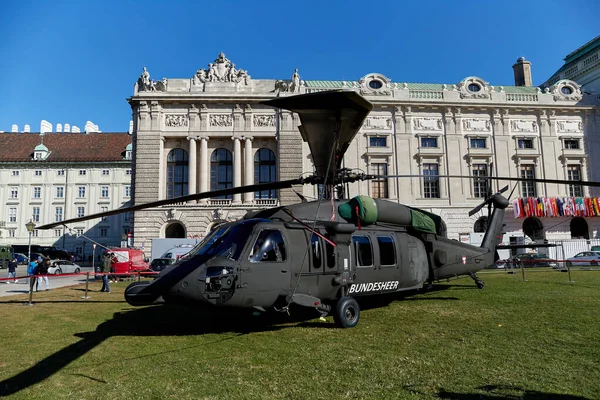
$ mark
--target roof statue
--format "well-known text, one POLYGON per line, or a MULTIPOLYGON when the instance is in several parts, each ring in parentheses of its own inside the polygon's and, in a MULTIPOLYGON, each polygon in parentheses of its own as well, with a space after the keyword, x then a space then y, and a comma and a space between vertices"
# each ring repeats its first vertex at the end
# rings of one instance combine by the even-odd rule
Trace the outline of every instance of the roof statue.
POLYGON ((248 86, 251 78, 248 74, 246 70, 236 69, 236 65, 226 58, 224 53, 222 51, 214 61, 214 62, 208 64, 208 69, 198 69, 192 79, 192 85, 199 85, 206 82, 219 82, 240 83, 248 86))
POLYGON ((297 93, 301 92, 301 87, 305 86, 305 82, 301 80, 297 69, 296 67, 290 81, 283 80, 276 81, 275 85, 275 89, 281 92, 292 92, 297 93))

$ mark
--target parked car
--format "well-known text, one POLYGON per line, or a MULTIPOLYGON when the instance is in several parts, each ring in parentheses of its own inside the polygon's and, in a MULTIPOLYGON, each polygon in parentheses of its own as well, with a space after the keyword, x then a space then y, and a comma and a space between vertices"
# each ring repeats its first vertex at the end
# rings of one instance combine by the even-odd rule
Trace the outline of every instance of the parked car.
POLYGON ((154 259, 153 259, 150 265, 150 269, 155 272, 159 272, 175 262, 175 260, 170 258, 156 258, 154 259))
POLYGON ((596 266, 600 265, 600 251, 586 251, 579 253, 573 257, 569 258, 566 262, 569 267, 588 266, 596 266))
POLYGON ((48 274, 63 274, 74 273, 76 274, 81 272, 81 267, 77 264, 73 263, 72 261, 66 260, 56 260, 52 262, 50 267, 48 270, 48 274))
POLYGON ((546 254, 532 253, 521 253, 523 254, 518 254, 513 257, 513 262, 515 265, 515 267, 551 267, 556 268, 558 264, 556 260, 549 258, 546 254))
POLYGON ((14 253, 13 255, 17 261, 17 264, 20 265, 26 265, 28 262, 28 258, 25 254, 19 253, 14 253))

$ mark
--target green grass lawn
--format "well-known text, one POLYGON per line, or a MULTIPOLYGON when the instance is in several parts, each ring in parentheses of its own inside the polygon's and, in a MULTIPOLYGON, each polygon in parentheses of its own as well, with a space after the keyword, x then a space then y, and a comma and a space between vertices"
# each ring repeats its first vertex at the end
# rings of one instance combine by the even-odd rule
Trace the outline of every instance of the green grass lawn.
POLYGON ((524 283, 520 274, 480 273, 487 287, 478 291, 470 278, 439 284, 434 291, 413 294, 362 312, 360 324, 354 329, 335 329, 330 316, 327 321, 289 322, 284 316, 281 323, 266 326, 256 318, 237 316, 226 319, 194 309, 164 306, 133 308, 123 301, 124 282, 114 285, 112 294, 98 293, 100 283, 91 283, 91 299, 82 300, 82 287, 57 289, 34 296, 35 306, 24 306, 27 296, 0 297, 0 393, 15 399, 356 399, 547 399, 600 399, 600 272, 574 271, 569 284, 567 274, 554 271, 528 272, 524 283))

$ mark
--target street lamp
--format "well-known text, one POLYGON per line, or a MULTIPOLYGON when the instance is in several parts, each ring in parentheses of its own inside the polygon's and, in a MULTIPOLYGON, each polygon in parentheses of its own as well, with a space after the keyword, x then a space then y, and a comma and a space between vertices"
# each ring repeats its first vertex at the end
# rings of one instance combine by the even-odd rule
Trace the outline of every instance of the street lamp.
POLYGON ((29 222, 25 224, 27 230, 29 235, 28 254, 28 259, 30 263, 31 261, 31 241, 32 233, 34 230, 36 225, 30 220, 29 222))

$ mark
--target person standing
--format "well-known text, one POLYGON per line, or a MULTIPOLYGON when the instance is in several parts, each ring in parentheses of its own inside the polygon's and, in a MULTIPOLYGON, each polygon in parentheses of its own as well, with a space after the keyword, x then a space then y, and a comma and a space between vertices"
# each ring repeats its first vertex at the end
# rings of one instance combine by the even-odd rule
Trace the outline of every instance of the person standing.
MULTIPOLYGON (((13 282, 16 283, 18 282, 18 279, 16 279, 16 275, 17 261, 14 257, 9 261, 8 266, 8 279, 13 278, 13 282)), ((10 280, 5 283, 10 284, 10 280)))
POLYGON ((48 270, 50 266, 50 259, 48 258, 44 259, 40 258, 38 258, 38 270, 37 274, 39 275, 36 284, 36 291, 39 291, 41 285, 40 284, 43 279, 45 281, 46 291, 49 291, 49 282, 47 274, 48 274, 48 270))
POLYGON ((108 252, 104 256, 102 272, 102 277, 103 285, 100 291, 110 293, 110 288, 108 280, 108 275, 111 271, 112 259, 112 254, 108 252))
POLYGON ((34 287, 36 283, 36 276, 38 269, 38 260, 34 260, 29 262, 27 271, 30 287, 30 292, 32 292, 34 287))

